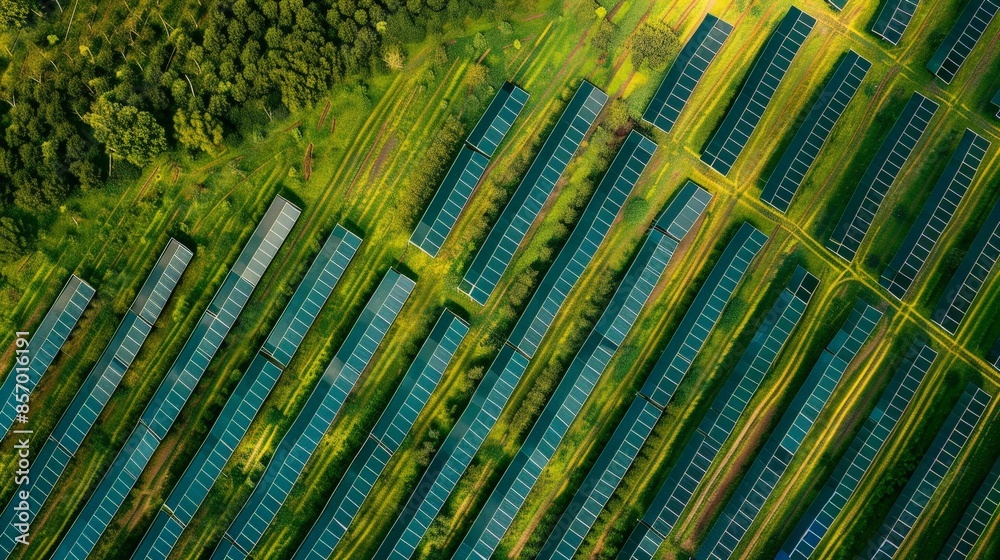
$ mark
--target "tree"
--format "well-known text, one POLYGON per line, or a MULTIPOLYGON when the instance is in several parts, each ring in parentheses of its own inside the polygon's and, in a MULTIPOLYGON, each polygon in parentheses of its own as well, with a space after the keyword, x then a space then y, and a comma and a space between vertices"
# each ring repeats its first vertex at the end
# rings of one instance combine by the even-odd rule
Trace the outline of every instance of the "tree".
POLYGON ((26 253, 29 246, 29 241, 23 224, 10 217, 4 216, 0 218, 0 264, 6 264, 22 257, 26 253))
POLYGON ((645 64, 654 69, 662 68, 679 53, 680 43, 677 37, 671 30, 661 26, 645 23, 638 30, 632 40, 632 65, 638 68, 645 64))
POLYGON ((177 141, 182 145, 192 149, 201 150, 211 155, 216 155, 223 150, 223 127, 211 114, 195 110, 189 112, 179 108, 174 117, 174 127, 177 141))
POLYGON ((400 47, 395 45, 388 47, 383 57, 384 60, 389 69, 396 71, 402 70, 404 66, 404 56, 400 47))
POLYGON ((19 29, 23 27, 27 22, 33 3, 31 0, 0 0, 0 31, 19 29))
POLYGON ((112 102, 102 96, 92 106, 90 112, 83 116, 84 121, 92 127, 95 139, 105 145, 106 153, 112 158, 118 157, 124 159, 137 166, 142 167, 166 149, 165 132, 150 113, 131 106, 112 102))

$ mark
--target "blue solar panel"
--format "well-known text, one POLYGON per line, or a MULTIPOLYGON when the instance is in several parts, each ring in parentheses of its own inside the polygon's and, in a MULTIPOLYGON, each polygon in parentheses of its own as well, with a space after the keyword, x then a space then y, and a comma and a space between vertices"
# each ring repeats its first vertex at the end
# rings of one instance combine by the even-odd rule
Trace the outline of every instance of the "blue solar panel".
POLYGON ((733 105, 701 156, 702 161, 723 175, 728 174, 752 135, 795 57, 815 23, 815 18, 793 6, 780 23, 762 50, 733 105))
POLYGON ((584 81, 553 128, 549 136, 487 237, 462 281, 460 289, 478 303, 484 304, 493 291, 541 209, 592 125, 608 100, 608 95, 589 82, 584 81))
POLYGON ((854 96, 871 66, 870 62, 851 50, 846 54, 784 153, 761 193, 761 200, 782 212, 786 212, 794 196, 848 104, 854 96))
POLYGON ((668 71, 643 115, 643 120, 649 122, 665 133, 669 133, 702 77, 733 29, 732 25, 708 13, 685 45, 668 71))
POLYGON ((280 442, 265 471, 245 505, 227 530, 222 541, 216 549, 213 558, 246 558, 256 545, 291 491, 294 484, 373 356, 415 285, 414 281, 391 269, 386 275, 328 366, 292 425, 280 442))
POLYGON ((930 60, 927 65, 928 70, 946 83, 951 83, 958 71, 981 38, 987 27, 1000 9, 1000 0, 972 0, 967 5, 947 36, 930 60))
POLYGON ((887 0, 872 27, 872 32, 894 45, 898 44, 917 8, 920 0, 887 0))
POLYGON ((465 145, 462 149, 433 197, 410 238, 410 242, 432 257, 436 257, 445 240, 453 228, 476 186, 484 174, 489 161, 487 157, 465 145))
POLYGON ((831 7, 837 11, 842 11, 845 7, 848 1, 849 0, 827 0, 827 2, 831 7))
POLYGON ((1000 504, 1000 459, 998 459, 977 492, 945 546, 938 560, 962 560, 969 556, 975 548, 986 528, 997 511, 1000 504))
POLYGON ((361 449, 355 457, 310 531, 293 558, 300 560, 325 560, 331 556, 392 455, 396 452, 423 408, 468 330, 468 324, 449 311, 445 311, 442 315, 410 367, 392 399, 361 449))
POLYGON ((511 82, 505 82, 498 92, 477 124, 467 139, 467 144, 488 158, 493 156, 495 151, 513 124, 529 97, 528 93, 511 82))
POLYGON ((134 485, 150 457, 167 433, 241 311, 254 287, 297 219, 299 210, 281 197, 276 197, 218 290, 148 405, 127 443, 58 546, 55 557, 82 560, 87 557, 134 485), (235 274, 238 268, 246 277, 235 274))

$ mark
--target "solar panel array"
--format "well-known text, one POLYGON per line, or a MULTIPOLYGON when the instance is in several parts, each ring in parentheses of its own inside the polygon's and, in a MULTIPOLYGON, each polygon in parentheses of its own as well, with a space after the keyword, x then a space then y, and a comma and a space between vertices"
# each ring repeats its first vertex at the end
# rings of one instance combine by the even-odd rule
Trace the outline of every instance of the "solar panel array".
MULTIPOLYGON (((109 343, 79 389, 68 407, 32 462, 32 477, 28 502, 30 518, 35 517, 63 473, 70 459, 76 452, 144 343, 155 322, 193 255, 189 249, 172 238, 153 268, 109 343)), ((19 500, 13 498, 0 516, 3 525, 0 531, 0 552, 3 558, 8 558, 17 544, 14 539, 20 532, 13 526, 19 512, 14 509, 19 500)), ((19 489, 29 489, 27 484, 19 489)))
POLYGON ((533 356, 554 318, 579 278, 590 263, 656 149, 656 143, 633 130, 626 139, 575 225, 572 232, 546 273, 509 336, 508 341, 529 357, 533 356))
MULTIPOLYGON (((456 558, 490 558, 542 471, 553 456, 561 441, 629 331, 662 275, 673 252, 643 263, 633 264, 624 281, 620 283, 597 323, 586 339, 501 479, 490 495, 456 554, 456 558), (641 266, 641 272, 633 272, 635 266, 641 266)), ((730 271, 727 264, 725 276, 717 281, 730 290, 735 289, 734 276, 737 281, 740 275, 730 271)), ((712 292, 710 305, 719 303, 719 294, 712 292)), ((736 250, 740 254, 734 259, 750 259, 744 252, 736 250)), ((752 247, 757 239, 752 234, 744 234, 752 239, 749 243, 752 247)))
POLYGON ((166 559, 213 486, 283 371, 287 366, 361 244, 361 239, 338 224, 329 236, 295 291, 266 340, 217 417, 207 437, 160 509, 133 557, 145 559, 166 559))
POLYGON ((969 556, 975 548, 983 533, 1000 506, 1000 459, 998 459, 977 492, 939 556, 939 560, 962 560, 969 556))
POLYGON ((315 523, 295 554, 294 559, 325 560, 330 557, 344 535, 389 460, 398 449, 435 388, 458 347, 469 330, 468 324, 446 309, 440 318, 408 370, 395 394, 323 509, 315 523))
POLYGON ((323 436, 329 428, 386 334, 415 285, 413 280, 393 270, 389 270, 325 370, 310 396, 289 429, 279 443, 266 469, 250 497, 228 529, 212 556, 216 559, 247 558, 275 517, 323 436))
POLYGON ((871 542, 864 554, 865 559, 888 560, 894 557, 949 470, 977 425, 991 399, 990 395, 970 382, 929 449, 894 504, 876 536, 871 542))
POLYGON ((860 299, 845 324, 824 351, 743 480, 730 500, 696 555, 699 560, 730 558, 787 468, 799 447, 818 417, 848 366, 860 350, 883 313, 860 299))
POLYGON ((133 487, 158 446, 167 433, 245 305, 257 283, 298 218, 300 210, 281 197, 276 197, 255 230, 155 393, 125 445, 56 550, 55 557, 81 560, 87 557, 133 487))
POLYGON ((708 13, 680 52, 658 88, 643 115, 643 120, 652 124, 665 133, 669 133, 692 94, 695 88, 733 29, 732 25, 708 13))
POLYGON ((492 157, 497 148, 528 100, 529 94, 524 90, 511 82, 505 82, 496 95, 466 140, 467 144, 488 158, 492 157))
POLYGON ((870 62, 852 50, 846 54, 783 154, 761 193, 761 200, 782 212, 786 212, 793 198, 847 106, 854 96, 871 66, 870 62))
MULTIPOLYGON (((469 404, 438 450, 374 557, 378 559, 408 559, 413 555, 418 545, 495 423, 528 365, 529 358, 509 343, 504 345, 477 387, 469 404)), ((643 270, 652 263, 669 259, 679 242, 699 219, 711 198, 708 192, 689 181, 681 190, 659 219, 622 283, 638 283, 639 270, 643 270)))
POLYGON ((879 149, 854 192, 845 211, 827 245, 830 250, 849 262, 853 260, 878 211, 881 204, 927 127, 938 107, 937 103, 915 92, 879 149))
POLYGON ((1000 118, 1000 90, 998 90, 998 91, 993 98, 991 102, 998 110, 997 114, 997 118, 1000 118))
POLYGON ((920 0, 887 0, 879 14, 872 28, 873 33, 894 45, 898 44, 918 6, 920 0))
POLYGON ((735 163, 761 119, 793 60, 815 23, 815 18, 793 6, 789 10, 762 50, 732 107, 701 156, 702 161, 723 175, 727 174, 735 163))
MULTIPOLYGON (((651 401, 642 391, 635 399, 587 476, 542 549, 539 558, 572 558, 629 469, 662 414, 666 401, 651 401)), ((740 280, 767 237, 746 224, 741 232, 729 245, 708 277, 665 349, 657 365, 670 362, 668 370, 674 369, 677 383, 686 372, 717 322, 740 280)))
POLYGON ((489 161, 487 157, 465 145, 455 160, 429 204, 410 238, 410 242, 432 257, 436 257, 442 245, 452 229, 478 183, 484 174, 489 161))
POLYGON ((989 141, 970 130, 967 130, 944 172, 939 179, 903 243, 881 277, 880 284, 898 299, 902 299, 951 220, 958 206, 967 192, 990 145, 989 141))
POLYGON ((1000 0, 972 0, 966 6, 948 35, 927 64, 927 68, 945 83, 951 82, 969 55, 983 35, 987 27, 1000 9, 1000 0))
POLYGON ((1000 370, 1000 339, 998 339, 991 348, 988 356, 988 360, 995 369, 1000 370))
POLYGON ((834 520, 838 517, 897 424, 937 356, 936 352, 925 343, 919 342, 913 345, 903 362, 888 384, 879 401, 850 445, 849 449, 812 503, 810 507, 786 541, 778 556, 780 560, 794 559, 803 560, 810 558, 826 534, 834 520))
POLYGON ((52 363, 73 330, 95 293, 94 288, 75 275, 71 276, 29 339, 30 359, 27 366, 18 366, 16 362, 0 388, 0 394, 4 400, 0 414, 0 438, 6 436, 15 422, 18 401, 16 399, 18 384, 31 392, 52 363), (18 373, 27 375, 26 382, 18 383, 18 373))
POLYGON ((845 7, 848 1, 849 0, 827 0, 828 4, 837 11, 842 11, 845 7))
POLYGON ((541 209, 592 125, 608 100, 608 95, 589 82, 583 81, 554 127, 475 257, 459 288, 479 304, 484 304, 493 291, 541 209))
POLYGON ((1000 201, 998 201, 989 215, 945 290, 933 316, 933 320, 951 334, 955 334, 1000 256, 1000 201))
POLYGON ((652 559, 674 526, 724 444, 728 439, 749 402, 801 318, 819 282, 817 278, 801 267, 797 267, 787 287, 783 290, 770 310, 706 415, 667 477, 645 514, 619 553, 618 559, 652 559))

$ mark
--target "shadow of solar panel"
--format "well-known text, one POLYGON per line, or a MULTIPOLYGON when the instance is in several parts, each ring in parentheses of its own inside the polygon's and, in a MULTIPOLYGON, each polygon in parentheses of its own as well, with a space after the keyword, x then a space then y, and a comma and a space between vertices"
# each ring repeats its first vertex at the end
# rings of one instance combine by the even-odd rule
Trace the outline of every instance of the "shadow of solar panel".
POLYGON ((934 321, 951 334, 955 334, 1000 256, 1000 201, 998 201, 970 246, 968 251, 946 288, 932 317, 934 321))
POLYGON ((905 31, 917 8, 920 0, 887 0, 872 27, 872 32, 892 44, 897 45, 905 31))
POLYGON ((990 395, 970 382, 925 455, 890 510, 889 514, 863 554, 863 558, 888 560, 893 558, 917 521, 977 425, 991 399, 990 395))
POLYGON ((134 485, 153 452, 169 430, 247 301, 256 284, 297 219, 301 211, 282 197, 276 197, 257 226, 231 269, 145 409, 125 448, 117 456, 114 463, 71 526, 56 550, 55 557, 80 559, 87 557, 134 485), (245 276, 236 274, 239 269, 245 276))
POLYGON ((927 67, 929 71, 947 84, 951 82, 964 62, 981 38, 987 27, 1000 9, 1000 0, 972 0, 966 6, 942 44, 928 62, 927 67))
POLYGON ((818 278, 798 266, 788 284, 768 313, 722 389, 653 500, 642 519, 618 554, 621 559, 651 559, 672 529, 724 444, 728 439, 749 402, 801 318, 818 284, 818 278))
POLYGON ((701 157, 702 161, 723 175, 727 175, 749 140, 792 62, 815 23, 815 18, 793 6, 779 24, 763 48, 741 89, 739 94, 720 126, 711 139, 701 157))
POLYGON ((942 560, 962 560, 970 555, 978 543, 984 531, 997 511, 1000 504, 1000 459, 998 459, 970 503, 938 558, 942 560))
POLYGON ((895 428, 936 357, 937 353, 925 343, 917 342, 911 348, 884 391, 880 399, 819 493, 786 541, 778 558, 801 560, 809 559, 826 534, 827 530, 840 513, 857 488, 886 441, 895 428))
MULTIPOLYGON (((670 251, 645 262, 637 261, 632 265, 593 329, 576 355, 511 463, 490 496, 456 554, 458 558, 489 558, 547 464, 580 411, 652 293, 676 247, 671 237, 662 237, 670 251)), ((719 262, 724 271, 712 273, 706 283, 714 293, 705 297, 706 306, 719 305, 720 312, 724 304, 714 290, 722 290, 728 298, 753 255, 763 243, 754 233, 758 230, 752 229, 734 241, 738 248, 727 251, 719 262), (745 246, 751 247, 751 253, 741 250, 745 246)), ((612 439, 640 445, 644 441, 660 413, 660 409, 643 399, 632 408, 626 418, 633 421, 624 432, 620 428, 612 439)), ((704 318, 699 317, 698 329, 704 326, 704 318)), ((647 243, 658 240, 652 233, 647 243)))
POLYGON ((584 80, 558 120, 482 245, 465 275, 460 288, 478 303, 484 304, 493 291, 532 224, 584 138, 608 100, 609 96, 588 81, 584 80))
POLYGON ((799 447, 818 417, 843 374, 882 316, 882 312, 859 299, 844 325, 825 349, 757 457, 696 554, 699 560, 731 557, 787 468, 799 447))
POLYGON ((466 322, 446 310, 441 316, 417 355, 378 422, 353 460, 314 524, 295 554, 294 559, 325 560, 331 556, 367 497, 392 455, 396 452, 432 393, 469 328, 466 322))
POLYGON ((877 213, 883 200, 922 136, 938 107, 937 103, 915 92, 898 118, 856 188, 840 220, 827 244, 828 249, 849 262, 853 260, 877 213))
POLYGON ((643 120, 649 122, 665 133, 669 133, 684 107, 689 100, 693 91, 733 29, 732 25, 708 13, 682 49, 666 74, 643 115, 643 120))
POLYGON ((938 180, 903 243, 880 278, 880 284, 898 299, 902 299, 910 287, 951 220, 974 179, 980 165, 990 146, 990 141, 967 129, 943 174, 938 180))
POLYGON ((432 257, 436 257, 445 240, 453 228, 476 186, 482 177, 489 162, 487 157, 465 145, 455 160, 429 204, 410 238, 410 242, 432 257))
POLYGON ((391 269, 385 276, 319 380, 291 426, 279 443, 264 473, 213 554, 212 558, 245 558, 252 551, 288 496, 306 464, 338 414, 344 402, 370 361, 415 285, 414 281, 391 269))
POLYGON ((29 339, 30 359, 26 368, 15 363, 0 388, 4 401, 0 416, 0 437, 7 435, 13 426, 16 416, 18 386, 25 388, 30 393, 50 366, 79 320, 95 293, 94 288, 75 275, 71 276, 29 339), (18 382, 18 373, 26 374, 27 379, 18 382))
POLYGON ((511 82, 505 82, 496 95, 470 134, 466 141, 469 146, 480 152, 488 158, 492 157, 497 148, 523 108, 529 97, 527 92, 511 82))
POLYGON ((792 200, 836 124, 858 89, 871 66, 870 62, 852 50, 847 53, 837 68, 779 161, 761 193, 761 200, 782 212, 786 212, 792 200))

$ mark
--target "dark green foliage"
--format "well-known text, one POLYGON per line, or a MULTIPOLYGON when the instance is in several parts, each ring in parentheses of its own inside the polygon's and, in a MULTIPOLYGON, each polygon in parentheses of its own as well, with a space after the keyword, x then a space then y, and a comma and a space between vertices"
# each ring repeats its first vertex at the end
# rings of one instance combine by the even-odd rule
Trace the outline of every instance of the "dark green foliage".
POLYGON ((27 23, 30 12, 34 5, 31 0, 0 0, 0 31, 16 29, 20 29, 27 23))

